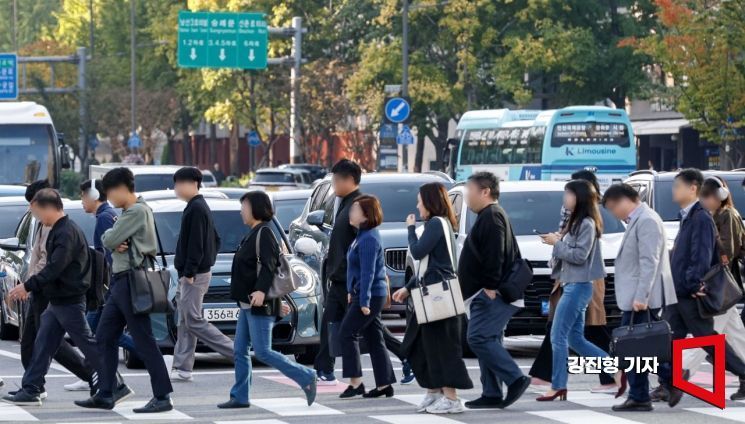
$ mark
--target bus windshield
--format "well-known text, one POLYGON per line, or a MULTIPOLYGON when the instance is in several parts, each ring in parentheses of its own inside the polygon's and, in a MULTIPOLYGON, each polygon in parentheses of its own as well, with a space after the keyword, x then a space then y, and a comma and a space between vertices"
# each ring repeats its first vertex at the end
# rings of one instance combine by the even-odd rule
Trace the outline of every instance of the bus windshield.
POLYGON ((541 163, 542 144, 546 126, 538 127, 511 127, 495 129, 475 129, 466 131, 463 139, 460 164, 465 165, 496 164, 529 164, 541 163))
POLYGON ((594 122, 586 123, 561 123, 554 126, 551 136, 551 147, 561 147, 567 145, 581 145, 592 144, 613 145, 621 147, 629 147, 630 143, 629 131, 627 125, 622 123, 614 123, 594 122))
POLYGON ((39 179, 44 179, 54 175, 53 169, 54 161, 50 159, 54 152, 55 136, 51 126, 44 124, 2 124, 0 128, 0 184, 28 184, 39 179))

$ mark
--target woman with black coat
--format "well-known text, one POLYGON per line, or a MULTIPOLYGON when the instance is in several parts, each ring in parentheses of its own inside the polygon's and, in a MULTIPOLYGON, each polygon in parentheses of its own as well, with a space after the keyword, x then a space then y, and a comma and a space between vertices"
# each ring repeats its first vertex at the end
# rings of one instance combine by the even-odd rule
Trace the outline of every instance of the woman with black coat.
POLYGON ((316 371, 291 361, 287 357, 272 349, 272 328, 277 319, 281 315, 282 303, 280 299, 267 299, 266 295, 272 285, 277 268, 280 251, 279 245, 272 229, 273 209, 268 195, 261 191, 253 191, 245 194, 241 199, 241 213, 244 223, 252 228, 239 246, 234 258, 231 274, 231 298, 238 302, 240 309, 234 343, 235 375, 235 383, 231 390, 230 400, 217 406, 222 409, 233 408, 246 408, 250 406, 249 399, 252 367, 249 352, 252 346, 257 360, 276 369, 297 383, 305 393, 309 406, 314 402, 316 395, 316 371))
MULTIPOLYGON (((403 353, 409 360, 419 385, 427 390, 425 397, 417 409, 418 412, 447 413, 463 412, 464 408, 457 394, 456 389, 464 390, 474 388, 463 360, 462 343, 463 315, 419 325, 413 312, 409 317, 402 347, 403 353)), ((418 238, 415 229, 415 218, 413 214, 407 217, 409 246, 409 251, 417 261, 428 257, 426 268, 421 276, 424 285, 439 283, 454 276, 456 253, 448 250, 448 245, 454 250, 455 244, 452 229, 456 224, 455 215, 445 187, 439 183, 428 183, 421 187, 418 196, 417 208, 421 217, 426 221, 423 233, 418 238)), ((403 288, 394 293, 393 298, 399 302, 405 301, 417 284, 416 276, 403 288)))

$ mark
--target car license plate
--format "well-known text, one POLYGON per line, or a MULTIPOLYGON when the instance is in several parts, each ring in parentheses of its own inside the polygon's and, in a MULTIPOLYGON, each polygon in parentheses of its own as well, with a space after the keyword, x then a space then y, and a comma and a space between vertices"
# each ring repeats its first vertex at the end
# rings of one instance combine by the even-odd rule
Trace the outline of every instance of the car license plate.
POLYGON ((541 314, 544 316, 548 316, 550 307, 549 299, 541 299, 541 314))
POLYGON ((239 308, 203 308, 203 317, 208 321, 214 322, 225 321, 237 321, 240 310, 239 308))

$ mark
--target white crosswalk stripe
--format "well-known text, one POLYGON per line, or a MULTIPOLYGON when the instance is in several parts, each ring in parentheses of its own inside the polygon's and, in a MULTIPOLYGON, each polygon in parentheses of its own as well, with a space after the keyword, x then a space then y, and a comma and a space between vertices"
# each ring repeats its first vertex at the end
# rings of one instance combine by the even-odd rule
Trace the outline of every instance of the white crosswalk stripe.
POLYGON ((568 424, 596 424, 600 423, 605 424, 640 424, 639 422, 591 410, 554 410, 550 411, 525 411, 529 414, 568 424))
POLYGON ((31 421, 37 421, 39 420, 29 412, 20 406, 3 403, 0 403, 0 422, 8 422, 31 421))
POLYGON ((619 404, 625 401, 625 397, 616 399, 613 395, 598 393, 592 393, 589 391, 570 391, 567 395, 567 401, 587 407, 594 408, 609 408, 614 405, 619 404))
POLYGON ((214 421, 214 424, 287 424, 283 421, 274 419, 261 419, 257 420, 248 420, 226 421, 214 421))
POLYGON ((745 408, 734 408, 730 407, 723 410, 713 407, 707 407, 705 408, 685 408, 686 412, 687 411, 698 413, 739 422, 745 422, 745 408))
POLYGON ((118 404, 118 405, 112 410, 128 420, 148 421, 149 420, 191 420, 193 418, 175 409, 167 412, 150 414, 134 413, 132 409, 144 406, 147 401, 145 400, 136 400, 132 401, 125 401, 118 404))
POLYGON ((391 424, 460 424, 461 422, 454 419, 442 417, 442 416, 427 414, 409 414, 407 415, 391 415, 369 416, 371 418, 391 424))
POLYGON ((334 415, 342 415, 344 412, 324 406, 315 402, 310 408, 304 398, 266 398, 264 399, 252 399, 251 404, 274 413, 278 415, 287 417, 296 416, 334 415))

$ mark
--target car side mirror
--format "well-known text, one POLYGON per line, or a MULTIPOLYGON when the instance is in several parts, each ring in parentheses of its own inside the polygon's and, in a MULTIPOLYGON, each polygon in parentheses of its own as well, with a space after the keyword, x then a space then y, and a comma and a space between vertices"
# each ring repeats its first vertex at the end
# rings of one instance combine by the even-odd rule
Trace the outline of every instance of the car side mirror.
POLYGON ((0 249, 8 251, 26 251, 26 244, 21 244, 18 238, 10 238, 8 239, 0 240, 0 249))
POLYGON ((323 226, 323 222, 325 214, 325 210, 318 210, 312 212, 308 214, 306 218, 306 222, 310 225, 321 227, 323 226))
POLYGON ((312 239, 307 237, 302 237, 295 242, 294 247, 295 252, 305 256, 315 256, 320 254, 320 248, 318 243, 312 239))

